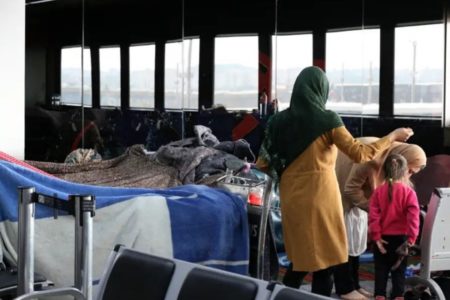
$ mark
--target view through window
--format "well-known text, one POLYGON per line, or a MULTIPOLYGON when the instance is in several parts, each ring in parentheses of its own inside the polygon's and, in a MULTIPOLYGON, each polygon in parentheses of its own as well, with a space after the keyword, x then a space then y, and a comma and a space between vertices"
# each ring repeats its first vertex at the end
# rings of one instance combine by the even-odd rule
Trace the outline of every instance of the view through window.
POLYGON ((371 114, 375 115, 379 113, 379 71, 380 49, 380 29, 364 29, 362 30, 355 30, 335 32, 328 32, 326 35, 326 71, 330 84, 329 96, 326 107, 341 113, 358 114, 371 114))
POLYGON ((154 97, 155 63, 155 44, 151 45, 142 45, 130 46, 129 54, 130 72, 130 108, 154 108, 154 97))
POLYGON ((272 85, 272 99, 277 98, 280 111, 288 107, 290 102, 293 86, 298 75, 302 69, 312 65, 313 61, 312 34, 297 34, 293 35, 278 35, 272 37, 273 68, 272 85))
MULTIPOLYGON (((68 48, 62 48, 61 53, 61 98, 60 100, 61 104, 70 105, 82 105, 81 95, 82 91, 81 84, 82 79, 81 74, 81 47, 70 47, 68 48)), ((84 66, 83 71, 84 78, 83 79, 83 101, 85 106, 92 106, 91 71, 91 62, 90 49, 84 49, 83 58, 83 62, 84 66)))
POLYGON ((394 110, 394 115, 441 117, 443 106, 443 94, 444 38, 444 28, 443 24, 433 24, 431 25, 425 25, 401 27, 395 28, 395 69, 394 110))
POLYGON ((198 94, 199 72, 199 48, 200 44, 198 38, 192 38, 190 39, 184 39, 183 42, 170 42, 166 44, 165 53, 165 107, 169 109, 185 109, 198 110, 198 94), (184 56, 182 61, 182 51, 184 56))
POLYGON ((215 38, 214 93, 214 104, 221 104, 229 109, 244 110, 251 110, 257 108, 258 98, 258 36, 237 36, 235 37, 219 37, 215 38))
POLYGON ((100 102, 101 106, 105 106, 120 107, 121 103, 121 93, 120 66, 121 62, 120 57, 120 47, 106 47, 104 48, 100 48, 99 52, 100 54, 100 102))

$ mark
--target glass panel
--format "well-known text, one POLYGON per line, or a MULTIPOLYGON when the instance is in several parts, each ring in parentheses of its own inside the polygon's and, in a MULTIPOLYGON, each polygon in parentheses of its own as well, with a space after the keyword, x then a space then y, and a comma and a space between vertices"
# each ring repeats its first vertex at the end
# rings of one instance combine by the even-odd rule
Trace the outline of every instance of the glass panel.
POLYGON ((394 111, 394 115, 416 115, 434 117, 441 117, 442 113, 444 53, 443 36, 443 24, 434 24, 428 25, 401 27, 395 29, 395 72, 394 111))
POLYGON ((184 71, 185 86, 184 103, 183 108, 197 110, 198 108, 199 82, 199 57, 200 53, 199 49, 200 45, 200 41, 199 38, 192 39, 188 39, 184 38, 184 63, 185 73, 184 71))
POLYGON ((230 109, 252 110, 257 108, 258 98, 258 36, 240 36, 238 37, 219 37, 215 39, 215 53, 214 96, 214 103, 223 105, 230 109))
POLYGON ((130 61, 130 108, 154 108, 154 97, 155 65, 155 45, 141 45, 137 46, 131 46, 129 51, 130 61))
POLYGON ((165 76, 164 80, 165 88, 165 108, 170 108, 181 109, 182 105, 181 96, 182 83, 181 76, 181 57, 180 55, 182 46, 182 42, 170 42, 165 44, 165 76))
POLYGON ((166 44, 165 61, 165 107, 169 109, 198 109, 198 101, 199 45, 199 38, 194 39, 184 39, 184 61, 182 62, 181 54, 183 50, 182 42, 170 42, 166 44), (184 93, 184 97, 182 97, 182 93, 184 93), (181 69, 184 68, 184 73, 181 69))
POLYGON ((301 70, 307 66, 311 66, 313 61, 312 34, 297 34, 293 35, 278 35, 272 37, 272 45, 276 45, 276 49, 272 51, 277 54, 272 56, 276 58, 276 70, 274 70, 274 76, 272 76, 272 89, 273 93, 272 98, 277 98, 280 111, 289 106, 292 89, 296 79, 301 70))
MULTIPOLYGON (((81 84, 82 79, 81 72, 81 47, 72 47, 68 48, 62 48, 61 53, 61 104, 72 105, 81 105, 81 91, 82 93, 81 84)), ((84 76, 83 80, 84 96, 84 106, 92 106, 91 71, 91 62, 90 49, 84 49, 83 60, 84 67, 83 72, 84 76)))
POLYGON ((111 106, 120 107, 121 103, 121 94, 120 65, 120 47, 109 47, 107 48, 100 48, 99 52, 100 56, 100 106, 111 106))
MULTIPOLYGON (((450 72, 450 63, 447 61, 450 57, 450 17, 449 2, 447 4, 444 17, 445 35, 444 40, 445 44, 444 45, 445 51, 444 55, 446 63, 445 64, 445 74, 447 74, 445 77, 445 85, 444 94, 443 98, 445 102, 443 106, 445 110, 444 111, 442 123, 445 127, 450 128, 450 79, 448 75, 450 72)), ((450 146, 450 130, 445 128, 444 133, 444 143, 446 147, 450 146)))
POLYGON ((365 29, 337 32, 330 32, 326 34, 326 72, 330 82, 329 98, 327 104, 327 108, 341 113, 362 114, 378 114, 379 108, 379 69, 380 47, 380 29, 365 29))

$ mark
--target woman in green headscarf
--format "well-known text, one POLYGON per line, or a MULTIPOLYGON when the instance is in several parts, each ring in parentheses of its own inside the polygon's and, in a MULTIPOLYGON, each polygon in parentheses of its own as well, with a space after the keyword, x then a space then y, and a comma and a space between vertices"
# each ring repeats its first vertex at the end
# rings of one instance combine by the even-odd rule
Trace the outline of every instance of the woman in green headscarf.
POLYGON ((355 140, 345 127, 337 113, 325 109, 325 104, 328 97, 329 85, 325 73, 317 67, 307 67, 299 74, 294 85, 289 108, 273 116, 268 123, 266 134, 257 163, 258 168, 277 175, 279 179, 283 232, 286 251, 291 264, 283 280, 285 285, 298 288, 307 272, 313 272, 312 292, 329 296, 332 288, 331 267, 347 261, 347 242, 344 224, 341 198, 335 172, 335 165, 338 148, 356 162, 368 161, 387 148, 396 140, 406 141, 413 133, 410 128, 399 128, 374 143, 366 145, 355 140))

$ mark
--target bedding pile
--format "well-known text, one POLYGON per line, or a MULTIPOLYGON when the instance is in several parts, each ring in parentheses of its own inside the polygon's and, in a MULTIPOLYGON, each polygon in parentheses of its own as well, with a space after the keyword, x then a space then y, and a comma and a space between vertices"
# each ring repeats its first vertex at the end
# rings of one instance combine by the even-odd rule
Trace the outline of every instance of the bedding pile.
MULTIPOLYGON (((66 200, 70 194, 94 195, 96 199, 96 214, 94 218, 94 267, 94 279, 98 279, 105 266, 105 262, 114 245, 119 243, 144 252, 185 260, 242 274, 247 274, 249 258, 248 220, 244 202, 237 196, 222 190, 200 185, 190 185, 161 189, 105 187, 73 183, 40 173, 18 164, 0 160, 0 235, 4 261, 14 265, 17 258, 18 186, 35 187, 36 192, 66 200)), ((73 285, 74 229, 74 217, 62 214, 58 219, 53 219, 53 209, 36 204, 35 241, 35 270, 61 286, 73 285)))

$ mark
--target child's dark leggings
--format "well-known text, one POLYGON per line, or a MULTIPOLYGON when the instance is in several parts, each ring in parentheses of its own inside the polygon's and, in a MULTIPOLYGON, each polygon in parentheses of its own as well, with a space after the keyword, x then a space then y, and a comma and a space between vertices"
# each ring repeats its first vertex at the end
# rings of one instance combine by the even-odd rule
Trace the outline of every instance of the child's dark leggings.
POLYGON ((374 245, 375 278, 375 296, 386 296, 386 290, 389 273, 391 273, 392 285, 392 293, 391 298, 402 297, 404 292, 405 278, 405 272, 407 264, 407 257, 404 258, 397 269, 391 271, 391 267, 396 263, 399 258, 395 251, 406 239, 406 237, 402 235, 386 235, 381 238, 389 243, 384 246, 387 251, 386 255, 381 253, 376 245, 374 245))
MULTIPOLYGON (((326 296, 330 296, 331 294, 333 284, 332 277, 332 267, 314 272, 313 271, 312 290, 311 288, 312 293, 318 294, 326 296)), ((299 288, 302 284, 304 277, 310 272, 297 271, 293 271, 293 267, 292 262, 288 268, 283 280, 283 284, 289 287, 295 288, 299 288)))

